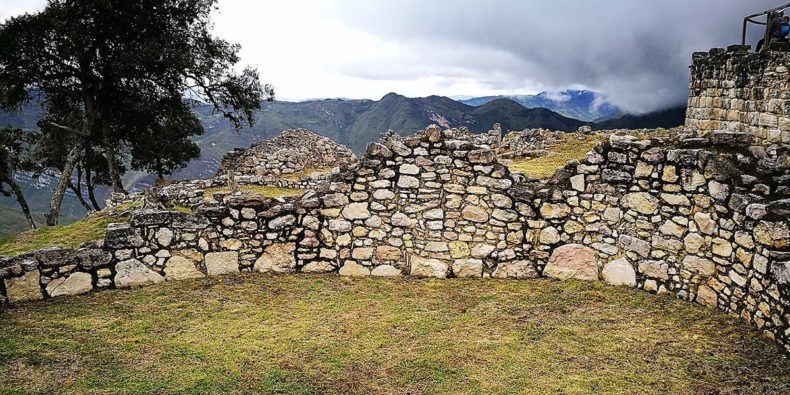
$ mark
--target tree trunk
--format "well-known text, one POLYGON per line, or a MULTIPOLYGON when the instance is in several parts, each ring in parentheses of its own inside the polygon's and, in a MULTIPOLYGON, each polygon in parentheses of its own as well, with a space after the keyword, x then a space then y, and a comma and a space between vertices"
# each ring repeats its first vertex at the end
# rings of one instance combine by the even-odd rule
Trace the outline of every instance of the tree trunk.
POLYGON ((3 181, 10 186, 12 191, 15 195, 17 201, 23 213, 31 228, 32 229, 36 229, 36 225, 32 217, 30 212, 29 207, 23 194, 21 190, 18 185, 12 177, 8 178, 3 181))
POLYGON ((73 183, 69 183, 69 187, 76 196, 81 205, 89 212, 93 211, 92 207, 87 203, 81 193, 80 189, 76 187, 73 183))
MULTIPOLYGON (((85 107, 86 121, 84 127, 87 133, 95 136, 94 132, 98 132, 101 137, 101 141, 108 167, 108 171, 112 190, 115 193, 127 193, 124 189, 121 181, 118 167, 115 161, 116 153, 114 143, 112 140, 111 131, 109 125, 100 117, 95 97, 90 93, 92 85, 86 83, 84 101, 85 107)), ((83 81, 89 81, 91 73, 87 65, 81 65, 81 69, 83 73, 83 81)))
POLYGON ((115 193, 126 193, 121 182, 119 170, 115 161, 116 151, 111 137, 109 125, 102 125, 102 140, 108 167, 108 171, 111 183, 112 191, 115 193))
POLYGON ((63 197, 68 186, 71 182, 71 175, 80 153, 81 147, 78 145, 72 147, 68 154, 62 171, 57 184, 53 192, 49 205, 49 212, 46 216, 46 222, 48 226, 53 226, 57 224, 63 197))
POLYGON ((86 184, 88 192, 88 196, 93 208, 97 211, 101 210, 101 206, 98 203, 95 196, 95 192, 94 185, 91 174, 91 169, 88 167, 86 170, 86 184))
POLYGON ((77 197, 82 206, 89 212, 93 211, 91 207, 85 200, 82 194, 83 165, 80 163, 76 166, 77 174, 77 181, 75 185, 72 181, 69 185, 70 188, 77 197))
POLYGON ((158 156, 156 159, 156 169, 158 177, 158 179, 163 180, 164 180, 164 176, 163 167, 161 163, 161 160, 158 156))
POLYGON ((73 183, 69 183, 69 187, 72 191, 77 196, 78 200, 85 209, 89 212, 93 211, 93 210, 90 205, 86 202, 81 192, 81 188, 76 187, 73 183))

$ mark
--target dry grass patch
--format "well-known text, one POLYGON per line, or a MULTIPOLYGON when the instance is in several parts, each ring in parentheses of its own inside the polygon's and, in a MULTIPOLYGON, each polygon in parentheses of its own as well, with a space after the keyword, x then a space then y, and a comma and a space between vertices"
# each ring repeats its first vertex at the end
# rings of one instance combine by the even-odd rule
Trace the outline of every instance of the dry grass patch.
POLYGON ((790 363, 781 349, 731 317, 667 297, 658 297, 639 291, 580 282, 467 280, 351 279, 334 276, 260 276, 246 275, 165 284, 133 291, 109 291, 14 306, 0 316, 0 392, 40 393, 304 393, 632 393, 636 394, 749 393, 787 393, 790 380, 790 363))
POLYGON ((521 173, 528 177, 544 180, 548 180, 554 173, 558 169, 563 167, 568 162, 572 160, 580 160, 584 158, 587 152, 605 139, 605 135, 601 134, 590 134, 566 133, 561 136, 561 140, 556 144, 551 147, 547 148, 550 152, 547 156, 520 160, 514 160, 508 168, 513 172, 521 173))

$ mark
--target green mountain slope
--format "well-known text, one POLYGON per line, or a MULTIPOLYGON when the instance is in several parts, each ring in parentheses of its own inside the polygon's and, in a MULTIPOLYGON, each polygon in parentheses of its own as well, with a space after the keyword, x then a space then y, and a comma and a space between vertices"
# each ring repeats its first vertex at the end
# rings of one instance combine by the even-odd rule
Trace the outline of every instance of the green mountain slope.
POLYGON ((444 127, 473 126, 477 123, 477 119, 469 115, 475 108, 445 97, 433 96, 422 98, 409 98, 393 93, 386 95, 358 117, 350 126, 346 135, 335 141, 346 145, 356 152, 361 152, 369 142, 376 140, 381 133, 390 129, 401 134, 408 134, 434 123, 444 127))
POLYGON ((598 130, 617 129, 670 128, 683 125, 685 121, 686 107, 677 107, 659 111, 641 115, 637 115, 627 114, 615 119, 611 119, 599 122, 595 124, 594 129, 598 130))
POLYGON ((504 98, 510 99, 527 108, 545 108, 570 118, 585 121, 591 121, 602 118, 610 118, 622 112, 619 108, 607 102, 605 97, 596 92, 584 90, 567 90, 551 94, 545 91, 534 95, 517 95, 477 97, 461 100, 463 103, 475 106, 479 106, 494 100, 504 98))
POLYGON ((559 114, 544 108, 540 108, 528 109, 513 101, 508 99, 496 99, 476 108, 472 113, 478 120, 480 124, 489 127, 495 122, 499 122, 503 130, 522 130, 528 128, 542 128, 554 130, 571 131, 575 131, 578 127, 587 123, 574 119, 565 117, 559 114))

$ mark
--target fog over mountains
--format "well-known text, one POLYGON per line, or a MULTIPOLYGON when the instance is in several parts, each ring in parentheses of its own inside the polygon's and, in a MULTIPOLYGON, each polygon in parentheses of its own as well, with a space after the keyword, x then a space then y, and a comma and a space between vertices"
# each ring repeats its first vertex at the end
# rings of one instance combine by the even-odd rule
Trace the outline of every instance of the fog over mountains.
POLYGON ((496 99, 505 98, 512 100, 527 108, 546 108, 567 117, 590 122, 625 115, 624 111, 607 101, 605 97, 596 92, 585 90, 566 90, 559 92, 543 92, 533 95, 486 96, 461 100, 465 104, 477 106, 484 104, 496 99))
MULTIPOLYGON (((526 96, 494 96, 456 100, 441 96, 410 98, 392 92, 378 100, 328 99, 297 102, 277 101, 263 104, 254 126, 237 132, 228 121, 213 112, 210 106, 198 106, 194 109, 205 126, 206 134, 194 137, 201 150, 201 158, 191 162, 183 169, 169 178, 176 179, 192 179, 209 177, 218 169, 220 160, 227 151, 273 137, 286 129, 303 127, 330 138, 361 154, 369 142, 377 140, 381 133, 390 129, 402 134, 409 134, 432 123, 447 127, 466 127, 477 133, 489 130, 494 123, 501 123, 503 130, 522 130, 526 128, 542 128, 572 132, 582 125, 589 125, 596 129, 672 127, 683 123, 685 108, 679 108, 643 115, 626 115, 591 91, 565 91, 555 94, 544 93, 526 96)), ((40 221, 47 208, 53 178, 45 176, 35 180, 27 174, 16 174, 36 218, 40 221)), ((0 196, 0 236, 16 233, 27 228, 14 199, 0 196)), ((30 105, 16 113, 0 113, 0 126, 35 128, 41 111, 36 105, 30 105)), ((69 190, 63 204, 62 223, 68 223, 86 214, 69 190)), ((154 179, 152 175, 129 171, 123 180, 127 190, 151 185, 154 179)))

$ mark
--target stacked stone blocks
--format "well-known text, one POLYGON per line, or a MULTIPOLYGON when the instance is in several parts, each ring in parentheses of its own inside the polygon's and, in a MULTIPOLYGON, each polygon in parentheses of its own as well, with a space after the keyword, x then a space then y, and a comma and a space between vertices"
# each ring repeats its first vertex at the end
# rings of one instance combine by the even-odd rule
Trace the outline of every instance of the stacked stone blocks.
POLYGON ((307 129, 288 129, 272 139, 259 142, 246 149, 237 149, 226 154, 215 177, 220 180, 225 180, 229 176, 233 176, 240 184, 253 184, 279 187, 310 188, 325 180, 334 169, 340 170, 356 162, 357 158, 351 150, 325 137, 320 136, 307 129))
POLYGON ((290 199, 274 199, 242 194, 225 196, 220 203, 204 200, 191 215, 150 209, 135 212, 128 224, 111 224, 103 241, 77 250, 53 248, 0 260, 0 293, 10 302, 81 293, 94 289, 149 285, 165 281, 249 271, 269 273, 337 273, 350 276, 382 276, 530 278, 542 276, 596 280, 675 296, 738 315, 788 347, 790 343, 790 220, 790 150, 787 146, 756 147, 750 134, 721 132, 681 141, 640 140, 627 136, 614 136, 588 153, 582 161, 569 163, 547 183, 525 179, 499 163, 491 146, 474 141, 460 131, 432 127, 406 138, 389 135, 369 146, 366 156, 348 171, 334 176, 321 190, 290 199))
POLYGON ((787 67, 790 63, 790 48, 783 43, 776 43, 775 47, 761 53, 750 53, 747 46, 731 46, 726 49, 716 48, 706 52, 694 53, 691 69, 687 115, 685 125, 689 129, 703 133, 718 130, 750 133, 766 145, 773 143, 790 143, 790 72, 787 67))

